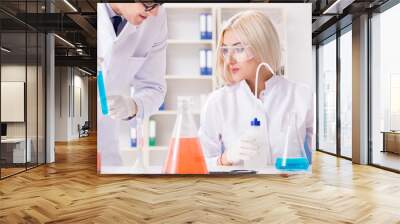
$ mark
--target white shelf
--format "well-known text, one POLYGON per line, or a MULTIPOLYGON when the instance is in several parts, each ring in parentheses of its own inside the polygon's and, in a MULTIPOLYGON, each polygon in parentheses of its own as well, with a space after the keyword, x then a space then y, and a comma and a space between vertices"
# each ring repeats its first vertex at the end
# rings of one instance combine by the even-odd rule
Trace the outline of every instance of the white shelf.
POLYGON ((207 44, 211 45, 213 42, 213 40, 193 40, 185 39, 187 40, 183 39, 182 40, 176 39, 171 39, 167 40, 167 43, 170 44, 207 44))
POLYGON ((168 80, 178 79, 185 80, 212 80, 212 75, 185 75, 187 76, 179 75, 167 75, 164 77, 168 80))

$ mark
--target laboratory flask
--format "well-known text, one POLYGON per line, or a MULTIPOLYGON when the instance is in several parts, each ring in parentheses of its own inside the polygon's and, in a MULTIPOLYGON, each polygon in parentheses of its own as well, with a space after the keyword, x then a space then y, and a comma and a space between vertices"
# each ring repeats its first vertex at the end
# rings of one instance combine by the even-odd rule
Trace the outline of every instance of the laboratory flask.
POLYGON ((297 171, 307 171, 310 163, 304 148, 304 142, 305 136, 300 136, 297 119, 297 114, 293 112, 287 115, 287 121, 285 133, 284 148, 278 153, 281 155, 278 155, 275 162, 275 166, 278 170, 286 172, 297 171))
POLYGON ((197 134, 197 127, 193 115, 191 111, 192 103, 191 97, 185 96, 178 96, 178 112, 175 123, 172 136, 169 143, 167 157, 164 163, 163 172, 167 174, 207 174, 208 172, 204 156, 197 134))

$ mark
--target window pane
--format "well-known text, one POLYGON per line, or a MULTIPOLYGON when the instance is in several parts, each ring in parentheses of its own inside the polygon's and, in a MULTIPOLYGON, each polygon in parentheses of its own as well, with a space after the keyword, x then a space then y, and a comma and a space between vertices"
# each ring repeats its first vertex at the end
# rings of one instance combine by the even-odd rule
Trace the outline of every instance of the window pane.
POLYGON ((45 35, 39 32, 38 55, 39 60, 38 69, 38 124, 38 164, 42 164, 45 163, 45 80, 45 59, 46 55, 45 50, 45 35))
POLYGON ((340 109, 341 131, 341 155, 347 157, 352 158, 352 34, 351 30, 340 37, 340 65, 341 70, 340 87, 340 109))
POLYGON ((37 76, 38 70, 37 64, 38 60, 37 53, 37 40, 38 40, 36 32, 28 32, 27 35, 28 51, 27 60, 27 78, 26 82, 27 88, 27 97, 26 101, 27 105, 27 138, 29 145, 31 153, 29 155, 30 157, 27 164, 28 168, 33 167, 37 165, 37 102, 37 76))
MULTIPOLYGON (((35 166, 39 163, 44 163, 45 127, 45 72, 44 68, 45 62, 45 35, 20 21, 10 16, 4 12, 0 12, 0 16, 5 22, 0 24, 1 64, 1 104, 2 142, 0 146, 0 168, 1 178, 5 177, 35 166)), ((0 1, 0 7, 7 8, 10 13, 24 19, 34 20, 38 18, 32 14, 39 13, 43 13, 45 9, 45 0, 36 0, 34 1, 0 1), (30 14, 33 17, 26 17, 30 14)), ((31 21, 35 23, 38 21, 31 21)))
POLYGON ((1 50, 1 105, 1 122, 3 127, 7 131, 3 131, 0 149, 1 151, 1 172, 2 178, 25 170, 25 162, 30 160, 29 141, 26 141, 26 136, 25 103, 26 79, 26 33, 24 32, 1 33, 1 46, 7 51, 1 50), (28 145, 28 151, 26 150, 28 145))
POLYGON ((398 28, 398 23, 400 20, 400 3, 392 8, 380 14, 374 15, 372 21, 372 78, 371 82, 372 88, 372 139, 373 145, 372 152, 372 163, 398 170, 400 170, 400 107, 399 103, 400 89, 400 65, 399 61, 400 43, 400 31, 398 28))
POLYGON ((323 45, 318 48, 318 59, 319 71, 318 84, 319 92, 318 101, 319 112, 318 116, 319 120, 319 134, 318 132, 319 149, 332 153, 336 153, 336 41, 335 39, 323 45))

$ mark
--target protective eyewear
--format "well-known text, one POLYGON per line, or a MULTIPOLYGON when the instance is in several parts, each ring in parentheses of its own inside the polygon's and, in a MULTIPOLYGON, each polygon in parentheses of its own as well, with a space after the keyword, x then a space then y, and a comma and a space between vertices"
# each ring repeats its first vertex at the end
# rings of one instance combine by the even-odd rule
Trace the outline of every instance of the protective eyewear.
POLYGON ((243 62, 249 60, 254 56, 249 46, 245 45, 245 46, 238 45, 240 46, 223 46, 220 48, 221 54, 226 62, 229 59, 230 55, 238 62, 243 62))
POLYGON ((152 10, 158 6, 162 5, 162 3, 158 3, 146 2, 142 2, 142 4, 144 7, 145 8, 145 12, 148 12, 152 10))

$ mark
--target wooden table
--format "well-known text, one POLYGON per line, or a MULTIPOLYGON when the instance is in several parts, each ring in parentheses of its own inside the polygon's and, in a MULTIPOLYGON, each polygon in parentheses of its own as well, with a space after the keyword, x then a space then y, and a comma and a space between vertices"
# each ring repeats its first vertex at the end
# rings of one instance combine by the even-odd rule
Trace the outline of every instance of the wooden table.
POLYGON ((384 131, 380 133, 383 133, 383 148, 382 152, 390 152, 398 154, 400 154, 400 131, 384 131))

